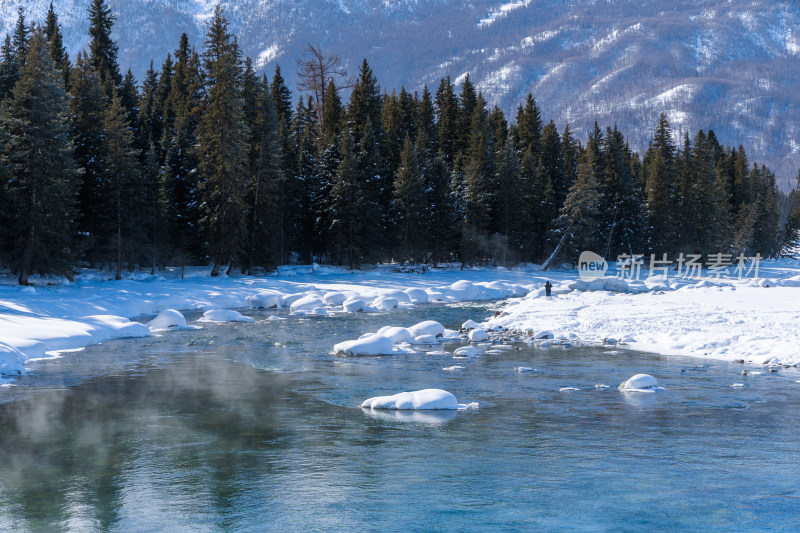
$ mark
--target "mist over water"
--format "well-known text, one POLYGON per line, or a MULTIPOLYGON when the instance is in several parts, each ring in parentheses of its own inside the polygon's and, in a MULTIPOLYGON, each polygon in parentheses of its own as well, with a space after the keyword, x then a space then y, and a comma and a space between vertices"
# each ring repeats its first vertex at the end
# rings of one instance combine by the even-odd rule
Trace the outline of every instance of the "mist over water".
MULTIPOLYGON (((15 386, 0 389, 0 527, 10 531, 72 530, 79 531, 330 531, 357 530, 402 531, 576 529, 794 529, 800 516, 800 445, 796 436, 800 371, 793 369, 757 376, 741 376, 742 365, 592 348, 511 350, 460 363, 444 356, 417 355, 365 358, 338 358, 328 354, 333 344, 389 324, 406 326, 433 318, 452 328, 469 318, 482 319, 488 311, 476 306, 433 307, 380 315, 353 315, 240 324, 207 324, 201 331, 169 332, 157 338, 111 342, 43 363, 15 386), (442 413, 366 412, 357 407, 368 396, 431 387, 445 388, 463 402, 480 401, 478 411, 442 413), (615 385, 640 371, 654 375, 667 390, 654 394, 622 394, 615 385), (514 373, 516 365, 537 368, 530 374, 514 373), (456 362, 467 367, 460 372, 441 371, 456 362)), ((260 320, 272 312, 255 313, 260 320)))

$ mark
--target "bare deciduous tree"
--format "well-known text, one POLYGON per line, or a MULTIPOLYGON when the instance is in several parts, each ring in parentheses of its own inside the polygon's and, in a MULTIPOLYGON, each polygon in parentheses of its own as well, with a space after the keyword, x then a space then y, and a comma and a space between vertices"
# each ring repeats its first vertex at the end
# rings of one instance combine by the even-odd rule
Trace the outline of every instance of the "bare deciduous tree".
POLYGON ((321 124, 322 120, 322 114, 321 110, 325 100, 325 93, 330 80, 333 79, 337 88, 343 88, 352 87, 353 83, 347 76, 346 70, 340 66, 340 57, 335 54, 325 55, 319 45, 313 45, 309 43, 306 46, 302 57, 297 60, 299 81, 298 86, 301 90, 309 91, 314 95, 316 112, 321 124), (336 78, 342 80, 337 83, 336 78))

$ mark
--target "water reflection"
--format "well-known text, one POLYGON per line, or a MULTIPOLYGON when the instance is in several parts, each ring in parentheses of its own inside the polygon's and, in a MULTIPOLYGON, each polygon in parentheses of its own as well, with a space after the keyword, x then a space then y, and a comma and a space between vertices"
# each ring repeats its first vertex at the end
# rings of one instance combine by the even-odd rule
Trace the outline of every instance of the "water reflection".
POLYGON ((421 410, 417 411, 409 410, 389 410, 371 409, 363 408, 362 412, 368 416, 377 420, 402 423, 414 423, 441 426, 454 419, 457 415, 459 411, 453 410, 421 410))

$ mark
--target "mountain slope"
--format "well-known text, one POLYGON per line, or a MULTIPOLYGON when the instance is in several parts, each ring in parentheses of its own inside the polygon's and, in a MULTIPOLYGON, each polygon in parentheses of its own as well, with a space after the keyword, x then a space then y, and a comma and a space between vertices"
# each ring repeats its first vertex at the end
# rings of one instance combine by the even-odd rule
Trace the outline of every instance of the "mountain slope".
MULTIPOLYGON (((638 150, 644 148, 661 111, 667 112, 677 138, 701 128, 713 128, 722 142, 733 145, 744 144, 752 156, 777 172, 784 188, 793 185, 800 161, 800 94, 795 89, 800 58, 800 6, 793 1, 741 0, 438 0, 233 0, 222 3, 245 52, 268 72, 279 62, 288 80, 294 80, 295 62, 307 42, 319 43, 324 50, 337 53, 352 72, 366 56, 384 87, 419 89, 424 83, 435 89, 441 76, 450 75, 459 82, 467 72, 490 101, 508 112, 531 90, 543 108, 543 117, 553 117, 561 128, 567 121, 583 140, 595 119, 603 126, 617 123, 638 150)), ((159 65, 185 30, 197 47, 202 45, 205 22, 216 4, 210 0, 108 0, 118 18, 115 35, 120 44, 120 62, 141 77, 151 59, 159 65)), ((58 0, 56 4, 72 56, 86 44, 85 13, 90 0, 58 0)), ((0 23, 7 32, 13 25, 20 0, 0 2, 0 23)), ((41 19, 49 0, 24 1, 30 20, 41 19)))

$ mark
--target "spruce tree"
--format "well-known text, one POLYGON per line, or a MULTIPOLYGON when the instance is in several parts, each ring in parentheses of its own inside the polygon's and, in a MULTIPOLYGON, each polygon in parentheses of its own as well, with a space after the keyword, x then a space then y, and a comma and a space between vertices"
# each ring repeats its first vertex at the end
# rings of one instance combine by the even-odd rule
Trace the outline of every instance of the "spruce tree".
POLYGON ((649 250, 655 253, 673 253, 677 250, 676 215, 674 211, 675 199, 675 150, 670 126, 666 116, 662 113, 655 131, 655 135, 645 156, 644 165, 646 188, 647 215, 649 220, 650 230, 649 250))
POLYGON ((51 2, 46 16, 45 33, 50 43, 51 51, 51 56, 57 66, 62 72, 65 85, 67 83, 70 69, 70 63, 69 56, 63 44, 63 39, 57 15, 54 10, 53 3, 51 2))
POLYGON ((9 186, 9 201, 16 214, 11 220, 11 230, 17 243, 18 254, 15 262, 19 270, 19 284, 26 285, 32 273, 70 275, 74 262, 74 237, 76 210, 77 174, 69 132, 68 103, 61 72, 52 59, 50 47, 44 32, 38 29, 32 36, 25 63, 13 97, 5 101, 0 112, 0 133, 2 137, 2 159, 9 186))
POLYGON ((141 234, 143 218, 148 202, 142 193, 147 193, 141 185, 141 170, 134 144, 134 138, 127 121, 127 113, 116 90, 113 90, 110 104, 104 115, 103 122, 103 148, 102 171, 103 182, 107 185, 113 208, 112 226, 114 230, 115 279, 120 281, 123 258, 127 255, 130 271, 135 255, 143 253, 139 248, 143 240, 141 234), (127 237, 123 243, 123 236, 127 237), (127 244, 127 250, 123 247, 127 244))
POLYGON ((84 238, 83 246, 86 259, 92 267, 108 258, 108 240, 111 236, 111 230, 106 222, 113 219, 113 210, 106 193, 108 186, 105 182, 101 164, 103 151, 103 119, 107 103, 107 99, 98 75, 88 62, 83 54, 79 54, 75 66, 70 75, 70 114, 72 121, 70 134, 74 144, 76 165, 83 170, 79 199, 79 229, 84 238))
POLYGON ((423 242, 423 235, 425 218, 426 198, 425 183, 420 163, 418 159, 419 153, 411 141, 410 134, 406 133, 400 158, 400 164, 394 180, 394 199, 400 230, 401 257, 404 261, 420 259, 420 253, 423 242))
POLYGON ((92 0, 89 9, 89 20, 90 24, 89 31, 90 38, 89 47, 89 58, 91 64, 99 74, 101 82, 105 87, 110 83, 114 88, 121 84, 122 78, 118 63, 118 46, 111 36, 115 18, 105 0, 92 0))
POLYGON ((246 148, 248 133, 245 121, 241 82, 240 53, 221 9, 218 5, 210 22, 203 59, 208 95, 204 112, 198 125, 199 191, 202 202, 202 216, 201 223, 206 233, 207 246, 214 263, 211 275, 217 276, 223 263, 240 259, 246 240, 247 218, 246 192, 248 187, 247 178, 247 152, 246 148))

